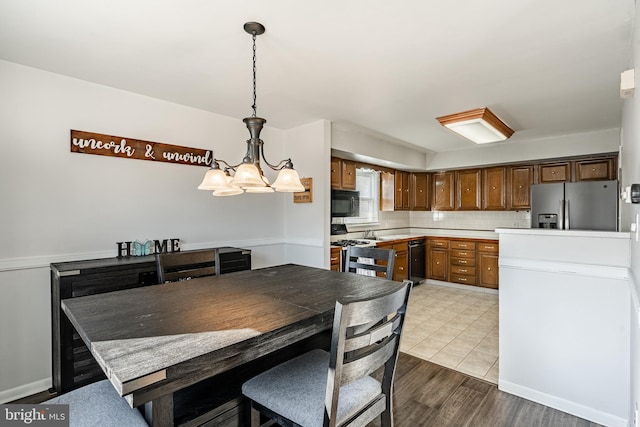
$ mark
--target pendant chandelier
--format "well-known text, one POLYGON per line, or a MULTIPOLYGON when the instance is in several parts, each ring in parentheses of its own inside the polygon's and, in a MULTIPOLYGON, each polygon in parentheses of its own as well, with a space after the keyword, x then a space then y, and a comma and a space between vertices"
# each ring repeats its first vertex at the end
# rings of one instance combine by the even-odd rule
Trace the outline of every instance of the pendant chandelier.
POLYGON ((252 116, 242 119, 250 133, 250 139, 246 141, 247 145, 247 151, 241 163, 232 165, 221 159, 213 159, 211 165, 198 189, 203 190, 213 190, 213 196, 229 196, 241 194, 246 191, 248 193, 270 193, 274 191, 283 192, 300 192, 305 191, 298 174, 293 167, 291 159, 285 159, 274 165, 269 163, 264 156, 264 143, 260 138, 260 133, 267 119, 257 117, 256 94, 256 36, 265 33, 265 28, 262 24, 255 22, 244 23, 244 30, 252 35, 253 45, 253 95, 252 116), (271 185, 261 169, 260 157, 268 167, 279 172, 276 180, 271 185), (221 163, 225 166, 223 170, 220 165, 221 163))

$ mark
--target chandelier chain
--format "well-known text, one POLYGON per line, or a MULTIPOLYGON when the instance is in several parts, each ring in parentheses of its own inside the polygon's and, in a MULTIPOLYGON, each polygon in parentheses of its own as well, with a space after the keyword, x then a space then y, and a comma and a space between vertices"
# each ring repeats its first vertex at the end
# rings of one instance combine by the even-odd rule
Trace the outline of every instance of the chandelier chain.
POLYGON ((253 65, 253 103, 252 107, 253 111, 252 117, 257 117, 257 109, 256 100, 257 96, 256 87, 256 34, 255 30, 252 34, 253 46, 253 59, 252 57, 253 65))

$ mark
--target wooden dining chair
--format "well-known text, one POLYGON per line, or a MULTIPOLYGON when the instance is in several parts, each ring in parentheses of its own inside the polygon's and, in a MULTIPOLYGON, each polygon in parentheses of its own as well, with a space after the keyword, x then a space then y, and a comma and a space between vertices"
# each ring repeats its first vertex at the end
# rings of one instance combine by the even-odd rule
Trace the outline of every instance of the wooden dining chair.
POLYGON ((281 364, 245 382, 241 391, 248 400, 247 417, 252 427, 259 425, 260 413, 283 426, 303 426, 307 427, 349 425, 363 426, 380 416, 382 427, 393 426, 392 387, 399 346, 411 285, 411 281, 404 281, 402 288, 365 299, 336 302, 330 353, 318 348, 281 364), (381 382, 369 375, 384 367, 381 382))
POLYGON ((394 268, 395 250, 391 249, 386 249, 366 247, 347 246, 345 260, 343 267, 343 272, 352 272, 362 274, 366 274, 365 272, 372 272, 371 275, 377 275, 392 281, 394 268))
POLYGON ((58 396, 42 403, 45 404, 69 404, 69 427, 88 427, 92 426, 111 427, 149 427, 139 409, 131 408, 124 398, 119 395, 109 380, 102 380, 58 396))
POLYGON ((218 253, 214 248, 207 250, 199 250, 170 253, 162 253, 156 254, 156 260, 158 283, 163 283, 186 280, 193 278, 216 275, 219 274, 219 266, 218 253))

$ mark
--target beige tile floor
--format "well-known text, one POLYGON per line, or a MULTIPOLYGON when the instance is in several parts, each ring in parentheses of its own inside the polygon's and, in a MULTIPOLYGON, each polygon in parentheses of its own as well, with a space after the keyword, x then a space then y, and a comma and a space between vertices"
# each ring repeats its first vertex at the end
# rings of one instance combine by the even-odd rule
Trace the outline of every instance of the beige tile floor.
POLYGON ((476 291, 423 283, 414 287, 411 294, 401 344, 401 351, 432 362, 496 384, 498 380, 498 295, 476 291))

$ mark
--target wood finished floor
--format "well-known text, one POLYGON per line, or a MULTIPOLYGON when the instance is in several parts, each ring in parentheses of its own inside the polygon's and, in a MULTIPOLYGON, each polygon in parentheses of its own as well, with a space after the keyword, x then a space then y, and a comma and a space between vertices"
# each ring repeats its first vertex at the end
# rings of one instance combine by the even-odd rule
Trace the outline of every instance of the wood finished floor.
MULTIPOLYGON (((600 425, 498 390, 496 385, 404 353, 400 353, 395 377, 394 418, 396 427, 414 427, 418 426, 441 427, 457 426, 464 427, 543 427, 549 426, 568 427, 596 427, 600 425)), ((375 421, 369 426, 379 426, 379 421, 375 421)))
MULTIPOLYGON (((404 353, 400 353, 395 377, 394 412, 395 427, 571 427, 599 427, 599 425, 565 413, 498 390, 496 385, 404 353)), ((52 397, 47 391, 11 403, 39 403, 52 397)), ((367 427, 376 427, 381 424, 376 420, 367 427)))

